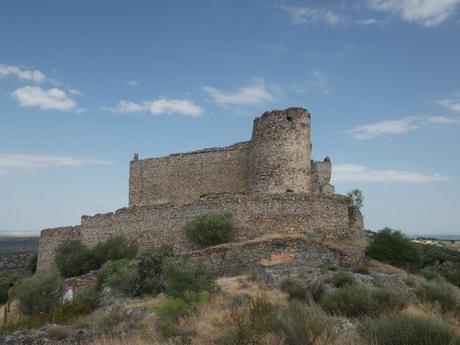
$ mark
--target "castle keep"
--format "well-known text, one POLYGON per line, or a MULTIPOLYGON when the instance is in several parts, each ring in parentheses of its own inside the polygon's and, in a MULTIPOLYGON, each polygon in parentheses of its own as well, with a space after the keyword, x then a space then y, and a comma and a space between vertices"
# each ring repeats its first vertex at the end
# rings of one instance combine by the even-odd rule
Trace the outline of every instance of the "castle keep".
POLYGON ((214 210, 225 210, 232 214, 235 227, 235 242, 241 242, 262 238, 268 235, 299 236, 304 240, 315 240, 337 241, 352 243, 362 236, 363 224, 359 210, 353 207, 349 198, 334 194, 334 187, 330 185, 331 171, 331 160, 327 157, 322 161, 312 161, 311 156, 311 115, 303 108, 290 108, 285 110, 266 112, 255 119, 251 140, 220 148, 213 148, 156 158, 140 159, 136 153, 130 164, 129 189, 129 207, 120 209, 112 213, 82 216, 80 225, 76 226, 41 230, 37 268, 40 272, 52 270, 54 263, 54 251, 59 244, 70 239, 78 239, 90 247, 112 235, 123 234, 130 239, 137 241, 141 247, 157 246, 165 243, 172 244, 182 252, 196 249, 184 236, 182 229, 185 222, 195 215, 214 210))

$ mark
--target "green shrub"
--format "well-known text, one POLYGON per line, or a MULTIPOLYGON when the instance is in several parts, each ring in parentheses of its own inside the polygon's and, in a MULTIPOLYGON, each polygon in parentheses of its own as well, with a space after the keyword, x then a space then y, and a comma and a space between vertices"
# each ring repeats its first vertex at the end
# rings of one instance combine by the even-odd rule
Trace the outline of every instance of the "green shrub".
POLYGON ((136 256, 138 248, 134 242, 130 241, 124 236, 119 235, 111 237, 105 241, 99 243, 95 246, 93 250, 93 254, 96 260, 98 266, 101 267, 105 262, 110 261, 114 261, 122 259, 132 259, 136 256))
POLYGON ((38 253, 36 252, 35 251, 32 255, 31 254, 27 260, 26 267, 28 273, 31 274, 35 274, 37 265, 38 253))
POLYGON ((374 259, 391 264, 396 266, 403 267, 407 265, 412 265, 413 268, 421 266, 422 260, 422 254, 420 248, 402 233, 398 231, 389 228, 385 228, 377 233, 376 233, 368 248, 369 255, 374 259))
POLYGON ((459 306, 459 298, 457 293, 454 289, 450 284, 443 282, 439 282, 434 281, 430 282, 424 283, 417 287, 416 292, 417 297, 423 302, 431 303, 432 304, 437 305, 441 308, 442 312, 446 312, 456 310, 459 306))
POLYGON ((234 228, 231 215, 223 212, 209 212, 195 217, 186 223, 184 228, 186 236, 190 241, 201 246, 210 246, 228 242, 232 240, 234 235, 234 228))
POLYGON ((59 271, 63 277, 69 277, 78 276, 87 273, 92 270, 98 268, 98 266, 92 251, 84 245, 78 240, 71 240, 62 243, 58 246, 55 252, 55 261, 59 271))
POLYGON ((274 330, 278 333, 281 333, 285 338, 287 345, 314 345, 320 340, 324 341, 324 343, 331 343, 335 337, 335 333, 333 330, 333 325, 329 318, 318 308, 309 306, 299 301, 291 301, 287 307, 280 310, 276 326, 274 330))
POLYGON ((339 271, 334 276, 331 281, 334 286, 338 288, 348 285, 350 285, 354 284, 354 279, 352 275, 349 272, 339 271))
POLYGON ((234 315, 235 324, 224 336, 220 338, 217 344, 228 345, 238 344, 243 345, 261 345, 266 344, 262 341, 261 337, 264 333, 272 331, 275 327, 277 314, 277 308, 269 302, 265 294, 261 294, 251 299, 249 309, 237 312, 234 315))
POLYGON ((100 289, 109 288, 116 294, 130 296, 136 295, 138 291, 139 274, 136 268, 127 258, 115 261, 109 261, 104 264, 98 273, 98 286, 100 289))
POLYGON ((14 284, 20 280, 20 276, 16 274, 14 274, 1 278, 0 279, 0 305, 6 303, 8 300, 9 295, 8 293, 10 289, 14 284))
POLYGON ((87 289, 77 293, 72 301, 63 302, 59 304, 54 308, 52 316, 53 321, 57 323, 64 323, 81 315, 87 314, 94 310, 97 305, 98 297, 96 289, 87 289))
POLYGON ((14 296, 19 300, 19 308, 22 313, 26 315, 50 315, 53 309, 59 302, 62 295, 63 288, 61 279, 57 273, 47 273, 45 274, 36 274, 35 276, 22 280, 14 289, 14 296))
POLYGON ((460 340, 451 328, 444 324, 440 321, 435 319, 404 315, 389 315, 375 319, 369 320, 358 326, 358 332, 367 343, 378 345, 455 345, 460 344, 460 340))
POLYGON ((197 264, 191 264, 180 258, 170 257, 165 259, 162 270, 163 270, 163 276, 165 291, 168 294, 175 297, 181 296, 188 291, 194 292, 211 291, 215 286, 215 275, 207 270, 203 265, 197 264))
POLYGON ((402 309, 408 304, 408 296, 400 290, 394 288, 380 287, 367 287, 360 285, 349 285, 335 291, 325 294, 321 298, 320 303, 323 309, 330 314, 339 315, 343 315, 349 317, 376 316, 389 312, 397 311, 402 309))
POLYGON ((11 334, 17 331, 22 330, 28 329, 37 328, 41 326, 49 321, 48 315, 32 315, 30 316, 25 316, 15 321, 10 321, 7 323, 0 326, 0 336, 11 334))
POLYGON ((425 267, 421 270, 420 270, 419 274, 423 276, 425 279, 429 280, 433 280, 439 277, 437 273, 434 271, 432 267, 425 267))
POLYGON ((451 261, 447 261, 437 266, 437 272, 448 281, 453 284, 459 287, 460 287, 460 263, 455 263, 451 261))
POLYGON ((353 267, 352 271, 355 273, 357 273, 365 275, 369 275, 370 272, 369 267, 369 266, 363 264, 353 267))
POLYGON ((61 243, 55 251, 55 261, 59 271, 63 277, 71 277, 78 276, 99 268, 106 262, 119 260, 124 258, 131 259, 135 257, 137 252, 137 247, 133 242, 129 241, 123 236, 114 236, 103 242, 101 242, 91 249, 86 246, 79 240, 72 240, 61 243))
POLYGON ((154 308, 154 310, 158 316, 171 320, 177 321, 179 318, 191 315, 197 311, 199 307, 209 299, 209 294, 205 291, 199 292, 189 292, 184 293, 183 296, 175 298, 169 297, 157 304, 154 308))
POLYGON ((308 296, 307 293, 306 289, 300 283, 300 282, 290 279, 285 279, 281 281, 280 287, 282 291, 288 294, 290 300, 296 299, 301 300, 306 300, 308 296))
POLYGON ((138 255, 138 268, 140 283, 140 293, 148 293, 159 292, 163 290, 162 281, 162 266, 166 258, 176 256, 174 247, 167 245, 159 246, 161 247, 145 250, 138 255))

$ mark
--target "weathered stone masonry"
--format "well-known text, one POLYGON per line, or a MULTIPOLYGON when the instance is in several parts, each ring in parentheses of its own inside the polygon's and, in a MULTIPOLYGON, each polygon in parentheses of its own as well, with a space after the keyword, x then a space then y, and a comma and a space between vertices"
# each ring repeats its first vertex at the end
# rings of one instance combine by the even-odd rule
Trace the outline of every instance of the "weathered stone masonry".
POLYGON ((80 239, 83 243, 92 246, 114 234, 123 234, 145 247, 169 243, 184 251, 196 249, 184 237, 182 228, 186 221, 194 216, 210 210, 226 210, 232 214, 236 230, 235 241, 247 241, 270 234, 289 235, 300 235, 315 241, 322 240, 335 240, 352 243, 362 236, 363 223, 360 212, 352 207, 349 198, 334 194, 334 188, 329 184, 331 176, 331 162, 327 156, 322 162, 311 161, 310 124, 310 114, 302 108, 290 108, 283 111, 267 112, 255 119, 252 140, 223 148, 215 148, 157 158, 139 160, 137 154, 130 164, 129 197, 129 207, 120 209, 113 213, 82 217, 80 226, 42 230, 39 247, 38 271, 47 271, 53 269, 54 251, 59 244, 68 239, 80 239))

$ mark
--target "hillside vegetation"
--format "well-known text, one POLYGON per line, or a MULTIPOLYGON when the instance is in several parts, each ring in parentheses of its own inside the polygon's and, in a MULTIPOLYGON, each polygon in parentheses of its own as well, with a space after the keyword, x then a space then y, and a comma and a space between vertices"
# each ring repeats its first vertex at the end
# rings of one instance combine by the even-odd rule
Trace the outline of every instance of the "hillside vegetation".
MULTIPOLYGON (((218 277, 205 266, 185 260, 169 246, 140 251, 125 238, 113 238, 92 249, 72 243, 77 250, 70 256, 61 255, 56 258, 60 273, 41 274, 18 281, 9 291, 14 311, 9 322, 0 328, 0 343, 8 345, 44 343, 48 344, 135 345, 159 344, 243 345, 460 345, 460 294, 451 270, 444 269, 446 264, 457 266, 458 254, 416 245, 399 232, 389 229, 385 229, 375 236, 368 249, 368 253, 373 259, 356 266, 326 266, 313 276, 297 276, 294 271, 278 282, 267 281, 263 275, 243 271, 235 272, 236 276, 218 277), (78 267, 85 267, 88 262, 99 268, 96 287, 79 291, 73 300, 62 300, 62 280, 78 267)), ((57 251, 63 251, 71 245, 65 242, 57 251)))

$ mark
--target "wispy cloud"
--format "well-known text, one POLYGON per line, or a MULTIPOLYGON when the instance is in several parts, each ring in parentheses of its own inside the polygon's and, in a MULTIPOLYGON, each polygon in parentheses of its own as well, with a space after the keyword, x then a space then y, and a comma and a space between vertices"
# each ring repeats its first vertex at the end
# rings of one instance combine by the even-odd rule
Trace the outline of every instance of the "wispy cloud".
POLYGON ((68 111, 76 109, 77 105, 75 101, 68 96, 64 90, 57 88, 52 88, 48 90, 42 88, 38 86, 24 86, 13 91, 12 95, 18 102, 21 107, 36 107, 42 110, 53 110, 68 111))
POLYGON ((172 114, 176 113, 192 117, 198 117, 203 113, 203 109, 198 105, 189 100, 183 99, 175 99, 159 98, 158 100, 146 101, 140 104, 138 103, 122 100, 114 107, 105 109, 113 112, 125 114, 142 112, 149 113, 153 115, 172 114))
POLYGON ((333 27, 346 21, 344 16, 330 9, 318 7, 306 7, 288 6, 282 5, 284 6, 279 7, 286 12, 291 22, 296 25, 309 24, 325 24, 333 27))
POLYGON ((348 182, 363 183, 367 182, 394 183, 427 183, 441 181, 445 181, 448 179, 445 175, 437 174, 432 174, 434 175, 424 173, 409 171, 396 170, 392 169, 386 170, 375 170, 361 165, 351 164, 338 164, 333 166, 332 175, 332 180, 335 182, 348 182))
POLYGON ((401 134, 417 128, 419 126, 417 122, 414 118, 405 118, 401 119, 382 121, 365 125, 361 125, 355 128, 348 131, 351 135, 357 139, 363 140, 370 139, 381 136, 396 134, 401 134))
POLYGON ((55 167, 80 167, 90 165, 111 164, 111 162, 104 160, 75 158, 77 157, 61 156, 35 155, 13 154, 0 154, 0 174, 6 174, 15 169, 24 170, 34 170, 55 167))
POLYGON ((328 81, 324 73, 317 69, 312 69, 304 82, 296 82, 291 85, 291 88, 296 91, 306 93, 310 93, 314 91, 317 91, 323 94, 328 94, 330 93, 328 81))
POLYGON ((233 92, 224 92, 210 86, 204 86, 203 90, 212 98, 213 102, 221 106, 238 105, 244 106, 259 105, 269 102, 272 102, 276 100, 275 94, 279 91, 277 87, 273 85, 268 85, 262 80, 256 80, 252 85, 244 86, 233 92))
POLYGON ((134 87, 139 86, 139 82, 135 80, 127 80, 123 82, 124 85, 125 83, 125 85, 134 87))
POLYGON ((440 100, 435 102, 436 103, 446 108, 455 112, 460 113, 460 97, 455 97, 457 98, 449 98, 440 100))
POLYGON ((383 23, 381 20, 378 20, 374 18, 364 18, 366 19, 361 19, 355 20, 354 24, 364 26, 370 26, 379 25, 383 23))
POLYGON ((35 82, 40 83, 46 80, 45 75, 41 71, 37 70, 32 70, 24 69, 18 66, 14 66, 2 64, 0 64, 0 78, 4 77, 13 76, 21 80, 27 81, 31 81, 35 82))
POLYGON ((287 52, 288 48, 287 47, 280 44, 272 43, 263 43, 262 42, 261 47, 273 53, 280 54, 287 52))
POLYGON ((372 9, 397 14, 405 21, 412 22, 416 22, 428 27, 432 27, 440 25, 451 17, 456 13, 460 0, 367 0, 367 4, 372 9))
POLYGON ((424 128, 436 125, 455 124, 460 124, 460 116, 455 116, 435 115, 437 116, 421 117, 415 116, 392 120, 382 121, 359 126, 348 131, 348 133, 357 139, 362 140, 372 139, 378 137, 401 134, 420 128, 424 128))

